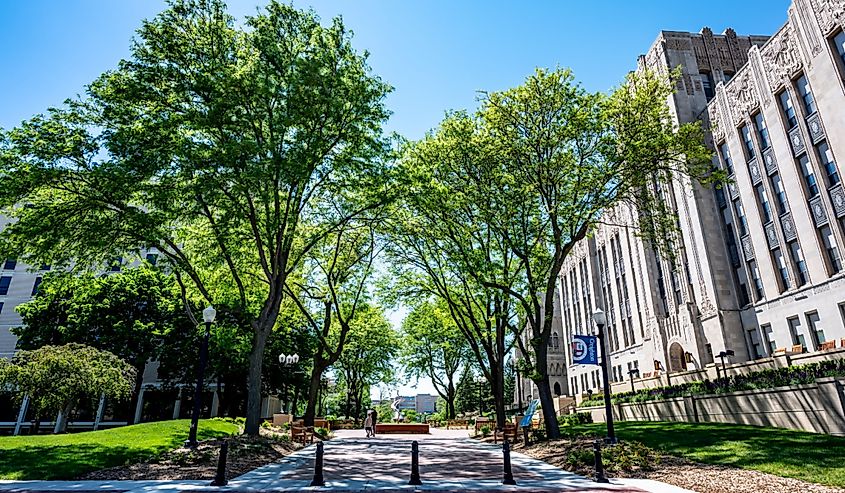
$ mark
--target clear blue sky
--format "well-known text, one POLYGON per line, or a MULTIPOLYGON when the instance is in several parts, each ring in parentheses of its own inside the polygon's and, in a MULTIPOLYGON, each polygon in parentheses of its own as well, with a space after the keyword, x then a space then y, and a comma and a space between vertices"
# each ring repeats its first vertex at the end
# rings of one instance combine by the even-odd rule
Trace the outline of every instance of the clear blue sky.
MULTIPOLYGON (((371 53, 370 62, 375 72, 396 88, 387 102, 394 114, 387 128, 415 140, 437 124, 447 109, 474 108, 478 90, 500 90, 517 85, 537 67, 569 66, 588 89, 605 91, 616 85, 635 66, 637 56, 648 50, 660 30, 698 31, 706 25, 718 33, 731 26, 740 34, 773 34, 785 21, 789 0, 714 0, 698 3, 663 0, 537 0, 523 1, 485 0, 294 0, 295 6, 313 7, 325 22, 339 14, 355 33, 354 45, 371 53)), ((152 17, 166 6, 163 0, 0 0, 0 127, 8 128, 83 91, 85 85, 129 54, 129 42, 142 19, 152 17)), ((253 13, 264 0, 229 0, 232 13, 239 18, 253 13)), ((404 385, 399 392, 433 392, 430 382, 421 382, 417 390, 404 385)), ((390 315, 394 323, 402 318, 401 312, 390 315)))
MULTIPOLYGON (((617 84, 627 71, 635 67, 636 57, 647 50, 661 29, 697 31, 707 25, 718 33, 731 26, 740 34, 772 34, 785 20, 789 0, 714 0, 694 3, 663 0, 523 1, 481 0, 294 0, 295 6, 313 7, 324 20, 340 14, 355 33, 355 46, 370 51, 373 70, 396 88, 388 103, 394 114, 388 128, 410 138, 419 138, 440 120, 445 110, 475 107, 476 91, 502 89, 516 85, 537 66, 567 66, 590 90, 606 90, 617 84)), ((82 91, 84 85, 128 55, 129 40, 142 19, 154 16, 166 4, 161 0, 0 0, 0 127, 7 128, 82 91)), ((252 13, 265 0, 229 0, 231 11, 239 18, 252 13)))

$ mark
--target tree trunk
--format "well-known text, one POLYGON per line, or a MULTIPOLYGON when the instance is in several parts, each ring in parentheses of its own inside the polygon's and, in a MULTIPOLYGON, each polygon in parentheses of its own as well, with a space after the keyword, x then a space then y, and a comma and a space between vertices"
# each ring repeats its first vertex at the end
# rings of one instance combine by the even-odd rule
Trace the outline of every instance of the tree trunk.
POLYGON ((492 378, 491 389, 494 399, 494 406, 496 417, 496 425, 498 429, 503 429, 506 421, 505 412, 505 405, 503 393, 503 359, 498 359, 490 369, 492 378))
POLYGON ((447 411, 447 419, 456 419, 456 410, 455 406, 456 394, 456 390, 452 381, 450 379, 448 386, 446 395, 447 411))
POLYGON ((265 330, 263 327, 259 326, 254 331, 253 347, 249 359, 249 369, 247 387, 248 391, 246 420, 244 434, 253 436, 257 436, 259 433, 261 418, 260 413, 261 409, 262 379, 262 370, 264 355, 265 344, 269 330, 265 330))
POLYGON ((304 422, 305 426, 313 426, 315 417, 316 417, 321 379, 323 371, 322 364, 322 359, 319 355, 315 358, 315 362, 311 373, 310 384, 308 390, 308 398, 304 418, 304 422))

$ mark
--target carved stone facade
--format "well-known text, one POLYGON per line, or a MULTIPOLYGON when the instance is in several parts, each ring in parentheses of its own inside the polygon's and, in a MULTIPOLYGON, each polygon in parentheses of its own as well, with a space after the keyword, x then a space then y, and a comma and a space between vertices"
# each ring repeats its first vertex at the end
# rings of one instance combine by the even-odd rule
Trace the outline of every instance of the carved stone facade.
MULTIPOLYGON (((635 367, 643 377, 712 365, 714 354, 727 349, 735 351, 734 362, 763 357, 778 349, 804 343, 807 351, 821 350, 821 341, 845 338, 845 268, 832 268, 830 248, 845 244, 845 195, 842 184, 824 181, 830 169, 845 173, 845 63, 840 64, 832 40, 844 28, 845 4, 840 0, 794 0, 788 11, 786 24, 772 36, 739 36, 731 29, 717 35, 707 28, 698 33, 664 31, 638 62, 638 67, 663 73, 683 67, 676 93, 668 103, 677 123, 703 120, 709 131, 708 144, 725 147, 733 158, 735 177, 719 191, 679 178, 665 194, 678 213, 681 237, 675 261, 662 258, 636 236, 637 212, 619 206, 567 260, 561 272, 555 330, 568 342, 573 334, 594 332, 589 313, 600 306, 608 317, 609 365, 613 382, 629 380, 635 367), (782 108, 781 93, 788 90, 796 107, 804 103, 796 81, 804 75, 818 111, 806 115, 797 108, 799 124, 789 130, 782 108), (807 159, 818 184, 827 186, 815 197, 808 197, 800 168, 807 159), (755 132, 756 150, 748 156, 741 129, 746 125, 755 132), (781 291, 778 286, 780 258, 794 286, 781 291), (807 279, 800 287, 794 282, 803 276, 807 279)), ((595 366, 567 365, 568 392, 575 396, 599 389, 595 366)), ((563 358, 571 363, 568 343, 563 358)))

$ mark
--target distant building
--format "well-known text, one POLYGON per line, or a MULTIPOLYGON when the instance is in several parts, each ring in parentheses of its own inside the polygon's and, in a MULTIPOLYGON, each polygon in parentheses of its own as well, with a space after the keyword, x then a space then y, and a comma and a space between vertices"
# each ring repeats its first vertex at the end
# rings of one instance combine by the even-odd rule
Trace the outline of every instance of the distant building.
POLYGON ((417 394, 415 398, 415 408, 416 412, 420 413, 429 414, 436 412, 436 406, 437 396, 428 394, 417 394))

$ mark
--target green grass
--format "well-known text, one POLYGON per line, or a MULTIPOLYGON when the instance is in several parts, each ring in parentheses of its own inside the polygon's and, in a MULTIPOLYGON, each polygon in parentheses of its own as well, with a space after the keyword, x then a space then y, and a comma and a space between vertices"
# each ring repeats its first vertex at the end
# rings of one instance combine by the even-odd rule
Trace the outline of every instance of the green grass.
MULTIPOLYGON (((187 437, 190 420, 174 420, 139 424, 106 430, 57 435, 11 436, 0 437, 0 479, 41 479, 46 480, 71 479, 88 472, 139 461, 153 457, 180 446, 187 437)), ((239 432, 236 424, 218 420, 201 420, 198 429, 198 440, 226 436, 239 432)))
MULTIPOLYGON (((616 433, 619 439, 637 441, 665 453, 704 463, 732 466, 833 486, 845 487, 845 438, 776 428, 721 424, 704 424, 661 422, 616 422, 616 433)), ((605 423, 561 428, 564 433, 592 432, 601 435, 605 434, 605 423)))

